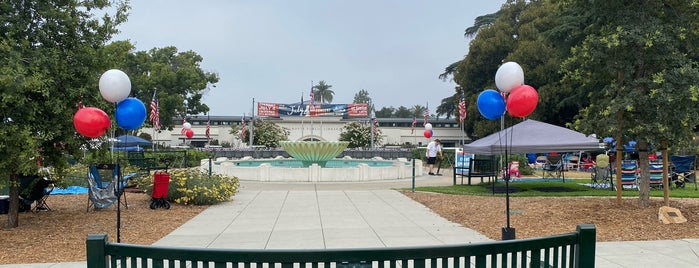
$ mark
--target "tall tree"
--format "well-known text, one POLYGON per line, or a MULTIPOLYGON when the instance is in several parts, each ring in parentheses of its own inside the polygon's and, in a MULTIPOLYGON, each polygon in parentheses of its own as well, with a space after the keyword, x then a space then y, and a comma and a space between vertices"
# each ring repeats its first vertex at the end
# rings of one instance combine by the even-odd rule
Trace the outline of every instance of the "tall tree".
POLYGON ((396 109, 394 107, 390 107, 390 106, 388 107, 383 107, 375 112, 375 116, 378 118, 389 118, 394 117, 394 114, 396 109))
POLYGON ((585 91, 594 102, 584 109, 575 122, 575 127, 583 132, 616 136, 618 145, 624 143, 622 139, 634 139, 638 141, 641 172, 639 191, 639 205, 649 206, 649 179, 647 147, 651 142, 662 144, 687 144, 693 136, 693 131, 699 124, 699 112, 696 108, 699 103, 699 88, 696 83, 699 78, 697 58, 697 44, 699 33, 697 33, 699 6, 688 1, 636 1, 574 1, 572 8, 589 17, 592 24, 586 28, 587 35, 583 42, 573 48, 572 53, 565 65, 566 80, 585 91))
POLYGON ((369 97, 369 92, 363 89, 362 89, 354 95, 353 103, 363 103, 368 104, 369 111, 374 111, 374 105, 372 101, 371 97, 369 97))
POLYGON ((316 101, 322 103, 332 103, 334 95, 334 92, 329 88, 332 88, 332 85, 326 84, 327 83, 323 80, 322 80, 318 82, 318 84, 313 86, 314 92, 314 101, 316 101))
POLYGON ((457 111, 457 104, 460 98, 460 94, 458 93, 454 95, 443 99, 442 100, 439 106, 437 107, 436 112, 437 117, 444 116, 448 119, 450 119, 457 111))
POLYGON ((3 37, 0 41, 0 124, 0 136, 4 137, 0 145, 0 154, 11 157, 0 157, 0 179, 10 178, 10 207, 8 217, 8 227, 18 227, 18 186, 19 176, 37 174, 37 159, 43 158, 43 164, 60 168, 66 164, 64 153, 77 154, 81 144, 86 142, 85 138, 76 137, 72 119, 77 110, 76 104, 81 101, 86 105, 99 107, 106 111, 113 106, 103 101, 97 89, 99 75, 114 65, 97 57, 106 43, 117 31, 116 26, 125 21, 129 7, 125 1, 79 1, 75 0, 55 1, 38 1, 9 0, 0 2, 0 31, 3 37), (94 16, 95 10, 110 11, 100 18, 94 16))
POLYGON ((393 115, 393 117, 398 118, 408 118, 412 117, 413 113, 410 109, 404 106, 399 106, 396 110, 393 115))
POLYGON ((140 51, 132 52, 133 46, 126 41, 111 43, 107 48, 122 51, 127 47, 131 47, 124 57, 121 67, 130 77, 132 84, 132 95, 147 103, 156 91, 159 102, 161 122, 162 127, 169 129, 181 122, 172 122, 173 118, 186 116, 188 114, 199 114, 209 112, 209 107, 202 102, 203 94, 212 88, 211 86, 219 81, 218 74, 203 71, 201 67, 202 57, 195 52, 191 51, 179 52, 176 47, 154 48, 148 51, 140 51))

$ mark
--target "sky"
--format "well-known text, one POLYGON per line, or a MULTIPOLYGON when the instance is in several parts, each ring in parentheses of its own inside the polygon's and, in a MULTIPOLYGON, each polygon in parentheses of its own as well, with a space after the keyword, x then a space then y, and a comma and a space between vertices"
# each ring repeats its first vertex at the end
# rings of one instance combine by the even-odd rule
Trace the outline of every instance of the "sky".
POLYGON ((441 100, 454 94, 455 82, 437 79, 448 65, 463 58, 468 52, 468 41, 463 34, 465 29, 471 26, 477 16, 496 12, 505 0, 440 0, 436 1, 414 0, 357 0, 351 1, 321 0, 220 0, 198 1, 132 0, 130 14, 127 22, 119 26, 121 32, 114 40, 130 40, 138 50, 175 46, 180 51, 193 51, 204 57, 201 67, 204 71, 218 73, 220 81, 206 93, 202 101, 210 107, 210 115, 221 116, 250 115, 254 102, 292 103, 309 99, 311 86, 321 80, 332 86, 334 93, 333 103, 352 103, 355 94, 362 89, 367 90, 377 110, 383 107, 412 107, 416 105, 428 106, 433 114, 441 100))

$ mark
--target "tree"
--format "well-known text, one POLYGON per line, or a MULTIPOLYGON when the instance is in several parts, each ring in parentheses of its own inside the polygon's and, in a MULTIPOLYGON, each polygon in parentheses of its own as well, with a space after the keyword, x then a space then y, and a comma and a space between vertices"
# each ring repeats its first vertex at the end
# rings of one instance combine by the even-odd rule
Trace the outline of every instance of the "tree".
MULTIPOLYGON (((618 153, 623 139, 636 139, 638 144, 641 173, 639 191, 639 205, 649 206, 649 171, 647 150, 650 143, 664 144, 662 150, 669 144, 686 144, 692 139, 694 130, 699 124, 699 111, 695 108, 699 102, 699 87, 695 84, 699 77, 696 44, 699 39, 699 33, 689 29, 697 29, 699 9, 696 5, 686 1, 602 1, 592 3, 580 1, 575 2, 570 13, 578 14, 591 23, 586 29, 586 36, 582 42, 573 47, 570 57, 564 64, 565 81, 588 93, 589 98, 596 100, 581 111, 574 125, 578 130, 603 136, 615 135, 618 153)), ((621 200, 620 188, 616 197, 621 200)))
POLYGON ((369 96, 369 92, 363 89, 362 89, 357 93, 355 95, 353 101, 353 103, 363 103, 368 104, 369 111, 374 111, 374 106, 372 102, 372 100, 369 96))
MULTIPOLYGON (((371 143, 371 124, 363 124, 357 121, 346 124, 343 128, 343 130, 340 134, 339 141, 345 141, 349 142, 348 148, 365 148, 370 147, 371 143)), ((374 144, 380 144, 382 140, 382 132, 380 128, 376 130, 374 137, 374 144)))
POLYGON ((334 97, 334 93, 330 88, 333 86, 328 84, 323 80, 322 80, 318 82, 318 84, 313 86, 313 89, 315 89, 314 94, 314 101, 316 101, 322 103, 332 103, 333 97, 334 97))
POLYGON ((396 109, 392 107, 388 106, 390 107, 384 107, 379 110, 378 109, 375 113, 375 116, 378 118, 388 118, 395 117, 393 116, 396 109))
POLYGON ((449 119, 454 115, 457 113, 457 104, 459 100, 460 96, 460 94, 456 93, 458 94, 442 99, 441 103, 437 108, 436 113, 437 117, 444 116, 448 119, 449 119))
MULTIPOLYGON (((288 140, 288 136, 291 132, 286 128, 282 127, 275 123, 271 121, 264 120, 260 118, 255 118, 254 122, 253 133, 253 145, 261 145, 265 146, 269 148, 275 148, 279 147, 280 141, 288 140)), ((237 137, 239 140, 246 141, 242 135, 241 127, 233 124, 229 133, 237 137)))
POLYGON ((407 118, 412 117, 413 113, 414 114, 412 110, 404 106, 401 106, 397 108, 397 109, 394 113, 393 117, 398 118, 407 118))
POLYGON ((179 52, 176 47, 154 48, 148 51, 134 51, 134 46, 128 41, 119 41, 109 44, 105 49, 104 56, 118 68, 128 74, 132 85, 131 95, 147 103, 150 102, 155 91, 158 97, 161 128, 173 130, 174 125, 181 122, 173 122, 172 118, 183 117, 193 114, 200 114, 209 112, 209 107, 201 102, 204 93, 209 91, 212 85, 218 82, 219 78, 217 74, 203 71, 200 66, 203 58, 193 51, 179 52))
POLYGON ((77 154, 81 145, 87 142, 86 138, 76 136, 72 118, 77 110, 76 104, 81 101, 86 105, 98 107, 106 111, 113 107, 104 101, 96 91, 99 75, 114 65, 99 57, 105 44, 117 31, 116 27, 125 21, 129 7, 125 1, 31 1, 10 0, 0 3, 0 30, 4 37, 0 42, 0 118, 0 134, 4 139, 0 144, 0 154, 7 156, 0 159, 0 177, 4 180, 10 177, 10 207, 8 215, 8 227, 18 227, 18 177, 37 173, 37 160, 43 157, 43 163, 60 169, 66 166, 65 154, 77 154), (112 10, 99 18, 92 15, 96 10, 112 10))
POLYGON ((479 31, 481 29, 489 26, 495 23, 496 19, 497 19, 501 12, 502 11, 499 11, 494 13, 483 15, 476 17, 474 21, 474 25, 470 27, 465 30, 464 35, 467 38, 471 38, 475 36, 479 31))

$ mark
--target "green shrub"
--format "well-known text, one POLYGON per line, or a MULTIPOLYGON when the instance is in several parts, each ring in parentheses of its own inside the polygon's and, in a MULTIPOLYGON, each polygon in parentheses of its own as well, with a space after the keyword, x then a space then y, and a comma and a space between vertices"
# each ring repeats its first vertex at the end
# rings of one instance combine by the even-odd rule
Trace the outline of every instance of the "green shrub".
MULTIPOLYGON (((237 177, 233 177, 217 174, 212 174, 210 178, 208 174, 196 169, 176 169, 170 171, 170 181, 168 191, 168 200, 175 203, 180 204, 187 205, 191 204, 196 205, 209 205, 227 201, 236 193, 239 186, 239 181, 237 177)), ((139 188, 143 190, 150 195, 152 194, 153 184, 153 175, 146 178, 140 177, 136 179, 139 188)))

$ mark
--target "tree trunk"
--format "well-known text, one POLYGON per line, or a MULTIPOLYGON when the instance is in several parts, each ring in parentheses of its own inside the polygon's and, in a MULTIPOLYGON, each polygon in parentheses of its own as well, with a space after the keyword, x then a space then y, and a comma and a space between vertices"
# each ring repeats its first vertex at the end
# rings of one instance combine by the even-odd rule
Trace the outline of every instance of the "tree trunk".
POLYGON ((618 205, 621 205, 622 201, 622 192, 623 188, 621 184, 621 161, 623 160, 622 143, 622 130, 621 132, 622 125, 622 113, 618 111, 618 126, 616 142, 615 158, 616 174, 616 200, 618 205))
POLYGON ((18 174, 11 174, 10 179, 10 184, 9 193, 10 197, 9 201, 8 222, 8 228, 14 228, 18 227, 19 221, 18 223, 19 203, 19 178, 18 174))
POLYGON ((667 147, 667 141, 663 141, 662 144, 662 150, 663 172, 663 184, 664 200, 664 204, 665 206, 669 206, 669 187, 670 187, 668 175, 669 175, 668 170, 669 165, 667 147))
POLYGON ((639 153, 639 166, 641 170, 639 180, 639 205, 645 207, 650 206, 650 175, 649 170, 648 147, 648 143, 645 141, 638 141, 637 145, 639 153))

